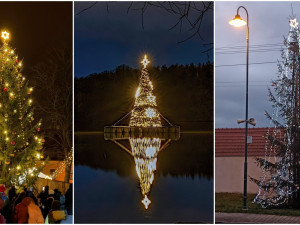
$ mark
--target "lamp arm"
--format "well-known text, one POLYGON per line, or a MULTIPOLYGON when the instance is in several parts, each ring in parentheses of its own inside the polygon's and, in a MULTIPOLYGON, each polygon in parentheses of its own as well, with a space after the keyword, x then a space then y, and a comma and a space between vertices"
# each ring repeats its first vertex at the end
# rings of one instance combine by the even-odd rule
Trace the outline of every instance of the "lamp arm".
POLYGON ((249 17, 247 9, 243 6, 239 6, 237 10, 237 14, 239 15, 239 9, 242 8, 244 9, 247 15, 247 27, 249 27, 249 17))

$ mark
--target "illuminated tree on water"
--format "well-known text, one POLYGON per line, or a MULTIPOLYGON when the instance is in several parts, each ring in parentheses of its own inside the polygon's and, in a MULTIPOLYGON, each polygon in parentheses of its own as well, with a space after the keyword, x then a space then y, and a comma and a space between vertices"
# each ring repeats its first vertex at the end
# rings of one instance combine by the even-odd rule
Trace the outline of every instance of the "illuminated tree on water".
POLYGON ((36 123, 34 121, 32 105, 33 103, 31 96, 33 88, 27 86, 27 82, 25 78, 22 74, 22 63, 15 54, 15 50, 10 47, 8 43, 9 37, 9 33, 5 31, 2 34, 3 44, 0 48, 0 172, 0 184, 4 184, 8 187, 13 185, 18 186, 26 185, 31 186, 33 185, 39 172, 42 168, 44 164, 37 165, 37 160, 43 159, 42 151, 44 139, 39 135, 41 123, 40 122, 36 123))
POLYGON ((274 95, 269 88, 269 96, 274 109, 272 114, 265 112, 270 121, 270 125, 276 129, 269 129, 266 136, 265 159, 257 159, 258 165, 262 168, 263 174, 260 180, 250 178, 259 185, 259 190, 254 202, 261 204, 264 207, 278 206, 282 204, 287 204, 295 206, 300 204, 299 188, 300 174, 299 162, 300 158, 300 68, 300 46, 299 27, 296 19, 290 19, 290 28, 288 36, 284 41, 284 48, 282 51, 282 63, 278 64, 279 71, 279 75, 277 79, 273 81, 274 95))
POLYGON ((136 92, 136 96, 134 107, 131 113, 131 117, 130 121, 129 126, 134 127, 161 127, 161 120, 159 114, 157 110, 156 98, 153 94, 153 86, 150 80, 148 71, 146 67, 149 62, 145 54, 143 61, 141 62, 144 66, 142 71, 138 88, 136 92))
MULTIPOLYGON (((149 138, 143 137, 145 138, 129 138, 130 143, 132 150, 132 154, 134 158, 136 166, 136 171, 140 182, 141 192, 144 197, 142 202, 147 210, 151 202, 148 198, 154 178, 154 173, 156 169, 157 156, 160 149, 161 141, 159 138, 147 137, 149 138)), ((149 74, 146 67, 149 62, 146 55, 141 63, 144 65, 142 71, 138 88, 136 92, 136 97, 134 107, 131 113, 130 123, 129 126, 132 127, 162 127, 160 116, 157 109, 156 98, 153 94, 153 86, 150 80, 149 74)))

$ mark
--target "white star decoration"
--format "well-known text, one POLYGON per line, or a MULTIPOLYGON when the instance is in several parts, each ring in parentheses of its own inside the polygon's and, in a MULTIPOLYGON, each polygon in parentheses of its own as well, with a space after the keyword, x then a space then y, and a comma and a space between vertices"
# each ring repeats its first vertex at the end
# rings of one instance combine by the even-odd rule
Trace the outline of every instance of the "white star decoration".
POLYGON ((143 60, 141 62, 144 66, 145 69, 147 65, 148 64, 151 62, 147 59, 147 56, 145 55, 143 60))
POLYGON ((147 196, 146 194, 144 198, 141 202, 144 204, 146 210, 147 208, 148 210, 148 207, 151 202, 147 197, 147 196))
POLYGON ((298 22, 296 21, 296 17, 295 19, 292 19, 288 22, 290 22, 290 26, 294 28, 298 27, 298 22))
POLYGON ((9 39, 9 33, 7 31, 3 31, 1 36, 4 40, 9 39))

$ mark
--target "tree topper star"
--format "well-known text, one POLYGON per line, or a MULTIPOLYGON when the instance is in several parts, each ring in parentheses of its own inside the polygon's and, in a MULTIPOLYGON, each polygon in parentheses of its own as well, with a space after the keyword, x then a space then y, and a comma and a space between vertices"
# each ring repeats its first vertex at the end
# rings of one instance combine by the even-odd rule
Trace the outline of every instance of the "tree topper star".
POLYGON ((142 201, 143 205, 144 203, 145 209, 148 209, 148 207, 151 202, 148 198, 146 194, 144 198, 142 201))
POLYGON ((144 66, 145 69, 147 65, 148 64, 151 62, 147 59, 147 55, 145 55, 143 60, 141 62, 144 66))
POLYGON ((288 22, 290 22, 290 26, 294 28, 296 28, 298 26, 298 22, 296 21, 296 17, 295 19, 292 19, 288 22))
POLYGON ((9 39, 9 33, 7 31, 3 31, 1 36, 4 40, 9 39))

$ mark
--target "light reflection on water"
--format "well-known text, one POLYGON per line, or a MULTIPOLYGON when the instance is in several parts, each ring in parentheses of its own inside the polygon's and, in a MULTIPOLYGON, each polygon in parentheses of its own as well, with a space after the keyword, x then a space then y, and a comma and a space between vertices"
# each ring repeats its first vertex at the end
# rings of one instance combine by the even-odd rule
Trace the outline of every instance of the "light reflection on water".
POLYGON ((128 142, 123 141, 123 145, 130 149, 131 155, 118 146, 95 135, 76 135, 75 168, 75 223, 163 223, 186 222, 196 222, 213 223, 213 182, 212 145, 212 135, 183 135, 181 140, 172 142, 165 150, 159 151, 167 141, 156 138, 130 138, 128 142), (147 197, 151 202, 146 210, 145 204, 140 203, 147 197))
POLYGON ((136 167, 136 171, 140 181, 140 185, 142 193, 144 197, 142 202, 147 210, 151 202, 148 197, 154 178, 154 173, 156 169, 157 157, 160 149, 161 143, 161 139, 157 138, 151 138, 129 138, 130 143, 136 167))

